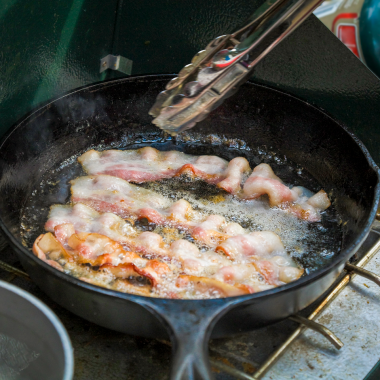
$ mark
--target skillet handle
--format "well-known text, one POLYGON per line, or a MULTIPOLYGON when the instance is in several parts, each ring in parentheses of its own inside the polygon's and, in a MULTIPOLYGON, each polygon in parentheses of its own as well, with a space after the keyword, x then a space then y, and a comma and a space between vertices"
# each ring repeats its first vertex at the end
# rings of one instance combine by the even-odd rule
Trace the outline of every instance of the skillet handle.
POLYGON ((208 344, 212 329, 217 321, 234 303, 225 299, 203 301, 201 300, 194 301, 180 300, 168 303, 163 300, 160 304, 156 303, 149 307, 155 311, 156 316, 164 322, 169 332, 172 344, 172 359, 170 380, 212 380, 213 378, 209 361, 208 344))

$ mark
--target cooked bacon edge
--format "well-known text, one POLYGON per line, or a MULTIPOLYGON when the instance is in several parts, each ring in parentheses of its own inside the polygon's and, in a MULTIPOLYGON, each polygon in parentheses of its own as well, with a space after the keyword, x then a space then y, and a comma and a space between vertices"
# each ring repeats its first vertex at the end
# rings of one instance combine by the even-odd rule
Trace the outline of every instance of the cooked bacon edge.
POLYGON ((270 231, 256 231, 249 234, 235 236, 228 239, 217 247, 216 249, 224 252, 228 256, 232 258, 250 257, 254 256, 258 257, 275 252, 280 252, 284 251, 284 247, 278 235, 270 231))
MULTIPOLYGON (((290 188, 284 184, 280 178, 275 175, 269 164, 260 164, 254 168, 251 174, 246 180, 242 187, 243 180, 250 169, 248 161, 242 157, 237 157, 228 162, 216 156, 195 156, 176 151, 162 152, 150 147, 146 147, 136 150, 108 150, 100 152, 93 150, 88 151, 78 158, 79 161, 88 174, 95 175, 107 174, 124 180, 139 183, 169 178, 183 174, 201 178, 207 182, 215 184, 220 188, 243 199, 255 199, 267 194, 271 207, 278 207, 300 218, 312 222, 320 221, 320 213, 331 205, 326 193, 322 190, 308 200, 306 196, 301 196, 302 192, 298 187, 290 188), (321 194, 313 199, 317 194, 321 194)), ((161 216, 148 207, 142 210, 142 214, 146 214, 152 220, 158 220, 161 216)), ((97 208, 95 203, 101 202, 93 200, 93 207, 97 208)), ((118 191, 126 192, 119 188, 118 191)))
POLYGON ((150 147, 145 147, 137 150, 109 150, 100 152, 93 150, 88 151, 78 158, 86 172, 91 175, 106 174, 118 177, 128 181, 139 183, 158 180, 186 174, 192 177, 197 177, 202 179, 211 184, 215 184, 229 192, 236 193, 240 190, 240 186, 244 173, 250 170, 249 163, 245 158, 239 157, 234 159, 229 162, 217 156, 195 156, 176 151, 162 152, 150 147))
MULTIPOLYGON (((143 259, 135 253, 126 251, 118 244, 105 236, 97 234, 80 233, 71 235, 67 242, 68 246, 67 250, 56 237, 50 233, 38 236, 33 246, 33 252, 38 257, 54 267, 62 271, 62 266, 54 260, 62 260, 77 264, 88 264, 92 267, 99 267, 99 271, 108 272, 120 279, 129 279, 132 277, 142 277, 147 279, 151 284, 154 287, 161 283, 164 276, 171 271, 167 264, 154 260, 143 259)), ((139 289, 135 289, 134 293, 139 293, 139 289)), ((90 278, 87 282, 94 283, 90 278)))
POLYGON ((253 293, 253 289, 246 285, 241 285, 239 284, 235 286, 224 283, 214 279, 205 277, 187 276, 179 276, 176 282, 176 286, 180 289, 185 289, 191 287, 196 291, 203 293, 209 293, 211 297, 216 294, 220 294, 224 297, 230 297, 253 293))
MULTIPOLYGON (((235 223, 227 224, 224 218, 218 215, 211 215, 205 218, 202 214, 192 209, 191 205, 187 201, 182 199, 176 202, 172 203, 165 198, 153 191, 147 190, 116 177, 105 175, 95 176, 79 177, 71 182, 72 202, 85 204, 99 212, 106 213, 113 213, 122 218, 141 219, 145 219, 154 224, 174 227, 190 232, 194 238, 203 242, 208 245, 213 247, 231 236, 230 234, 241 233, 245 231, 235 223)), ((47 225, 47 230, 52 222, 48 220, 47 225)), ((65 220, 61 216, 61 220, 65 220)))
MULTIPOLYGON (((219 296, 225 297, 252 293, 293 281, 301 276, 302 272, 286 254, 280 239, 275 233, 266 231, 239 235, 228 238, 217 247, 218 252, 212 250, 201 253, 196 245, 186 240, 176 240, 169 245, 164 243, 161 236, 152 232, 139 232, 114 214, 101 214, 87 206, 82 204, 77 204, 71 207, 56 205, 52 207, 46 227, 54 232, 55 236, 50 232, 37 238, 32 250, 38 257, 61 270, 65 262, 79 266, 86 265, 117 278, 113 288, 124 289, 135 294, 148 295, 154 291, 167 297, 176 298, 185 298, 194 293, 210 297, 219 296), (160 285, 165 286, 167 277, 175 280, 175 288, 160 293, 160 285), (145 284, 138 286, 128 283, 131 279, 146 278, 145 284), (126 249, 126 240, 129 245, 133 245, 139 250, 131 251, 126 249), (97 233, 103 224, 102 232, 110 236, 97 233)), ((85 281, 95 284, 102 284, 95 278, 83 277, 85 281)), ((215 218, 207 223, 219 223, 219 219, 215 218)), ((237 226, 231 226, 238 231, 237 226)))
POLYGON ((298 187, 290 188, 283 184, 280 178, 275 175, 271 167, 267 164, 260 164, 254 168, 252 173, 244 184, 241 196, 244 199, 254 199, 264 195, 268 196, 271 208, 276 206, 302 219, 312 222, 320 221, 321 217, 320 212, 328 208, 331 204, 325 191, 321 190, 316 194, 309 198, 303 194, 302 188, 298 187))
POLYGON ((80 177, 71 182, 72 205, 52 205, 45 228, 48 232, 38 237, 33 246, 34 255, 59 270, 74 273, 79 278, 90 283, 140 295, 171 298, 224 297, 244 295, 278 286, 298 279, 303 273, 286 252, 279 236, 271 231, 257 231, 249 233, 237 223, 227 223, 224 217, 216 214, 206 216, 195 209, 184 199, 174 202, 155 192, 130 183, 152 181, 184 174, 202 179, 236 196, 243 203, 264 195, 268 197, 270 206, 279 208, 309 222, 320 221, 320 212, 332 205, 324 189, 313 195, 303 187, 287 187, 267 163, 256 166, 249 177, 250 168, 247 159, 238 156, 229 162, 215 156, 194 156, 175 151, 161 152, 153 148, 147 147, 137 150, 124 151, 112 150, 100 152, 91 149, 78 159, 90 176, 80 177), (173 237, 166 241, 157 233, 148 231, 142 232, 135 222, 142 219, 173 233, 173 237), (180 230, 193 238, 201 248, 187 240, 178 239, 180 230))

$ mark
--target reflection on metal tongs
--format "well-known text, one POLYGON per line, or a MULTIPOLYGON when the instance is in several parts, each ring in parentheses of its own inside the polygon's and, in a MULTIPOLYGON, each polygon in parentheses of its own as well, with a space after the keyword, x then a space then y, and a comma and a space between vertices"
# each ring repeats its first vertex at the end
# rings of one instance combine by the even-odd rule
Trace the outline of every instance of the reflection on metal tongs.
POLYGON ((160 93, 149 113, 156 118, 152 121, 155 125, 171 134, 175 134, 191 128, 199 121, 203 120, 211 111, 217 107, 227 98, 235 93, 241 84, 248 80, 255 65, 278 44, 309 16, 322 0, 267 0, 249 19, 247 25, 232 34, 220 36, 215 39, 203 50, 199 52, 193 57, 192 62, 180 71, 177 77, 172 79, 166 86, 166 90, 160 93))

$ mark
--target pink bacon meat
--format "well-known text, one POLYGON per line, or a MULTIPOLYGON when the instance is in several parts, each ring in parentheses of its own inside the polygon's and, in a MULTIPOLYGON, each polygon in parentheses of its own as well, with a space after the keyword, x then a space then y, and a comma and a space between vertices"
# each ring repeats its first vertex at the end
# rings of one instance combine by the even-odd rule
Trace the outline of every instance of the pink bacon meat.
POLYGON ((321 217, 320 212, 328 208, 331 204, 325 191, 321 190, 316 194, 309 198, 305 197, 301 188, 295 187, 291 189, 283 184, 282 180, 275 175, 271 167, 267 164, 260 164, 254 168, 253 172, 244 184, 242 198, 247 199, 254 199, 266 194, 269 198, 270 207, 279 207, 293 214, 299 218, 312 222, 320 221, 321 217))
MULTIPOLYGON (((302 274, 303 270, 296 267, 295 263, 288 256, 279 236, 271 231, 256 231, 249 234, 235 236, 228 239, 215 249, 221 251, 233 260, 252 264, 258 272, 264 276, 267 284, 279 286, 282 283, 287 283, 299 278, 302 274)), ((231 276, 241 281, 248 269, 247 265, 245 270, 241 269, 237 272, 231 272, 231 268, 225 268, 221 275, 226 276, 231 276)))
POLYGON ((241 233, 245 230, 235 223, 226 224, 225 219, 217 215, 211 215, 206 218, 199 213, 195 212, 187 201, 182 200, 172 203, 166 198, 153 191, 147 190, 116 177, 105 175, 94 176, 80 177, 72 181, 72 185, 71 190, 73 203, 83 203, 91 207, 100 212, 113 213, 123 218, 127 218, 138 219, 145 218, 158 225, 166 225, 189 231, 193 237, 211 246, 215 245, 231 236, 227 233, 241 233))
MULTIPOLYGON (((261 164, 255 167, 249 178, 245 182, 241 192, 241 185, 245 174, 251 171, 248 162, 244 157, 237 157, 228 162, 216 156, 195 156, 176 151, 162 152, 150 147, 146 147, 136 150, 109 150, 101 152, 91 150, 83 154, 78 160, 89 174, 108 174, 125 180, 139 183, 173 177, 185 173, 193 177, 198 177, 244 199, 254 199, 266 194, 269 198, 270 207, 279 207, 300 218, 312 222, 320 221, 320 212, 324 210, 330 206, 330 202, 325 192, 321 190, 316 198, 309 200, 300 196, 299 187, 290 188, 282 183, 280 178, 275 175, 271 167, 267 164, 261 164)), ((141 211, 151 220, 161 217, 150 207, 141 211)))
MULTIPOLYGON (((46 231, 54 232, 55 235, 66 247, 68 238, 73 234, 83 232, 101 234, 106 236, 122 245, 124 249, 136 252, 148 258, 159 258, 168 262, 176 260, 183 265, 183 268, 192 268, 196 267, 198 271, 205 265, 210 265, 199 259, 200 253, 198 248, 193 244, 185 240, 176 240, 170 246, 164 243, 163 239, 159 234, 152 232, 144 232, 140 233, 133 227, 115 214, 109 213, 101 214, 90 207, 80 203, 71 206, 61 205, 56 205, 52 206, 49 214, 49 218, 45 226, 46 231)), ((235 232, 243 230, 238 224, 239 229, 234 224, 229 228, 235 228, 235 232)), ((220 255, 216 255, 221 259, 220 255)))
POLYGON ((72 206, 62 205, 56 205, 52 206, 49 214, 49 218, 45 225, 47 231, 54 232, 56 237, 61 241, 65 240, 61 235, 70 235, 74 232, 65 232, 71 227, 77 233, 81 232, 102 234, 122 245, 124 249, 138 252, 150 257, 160 257, 169 260, 170 256, 161 236, 155 233, 149 232, 140 233, 132 226, 127 222, 118 216, 112 213, 100 213, 86 205, 79 203, 72 206))
POLYGON ((112 212, 124 218, 138 215, 139 210, 146 208, 155 209, 163 209, 169 207, 171 203, 168 199, 154 192, 129 183, 119 178, 107 175, 80 177, 71 181, 72 202, 76 203, 80 202, 86 204, 98 211, 105 212, 112 212))
MULTIPOLYGON (((266 260, 275 251, 284 253, 282 244, 278 236, 271 232, 257 232, 228 239, 217 248, 229 256, 229 260, 214 251, 201 252, 194 244, 182 239, 174 241, 170 246, 164 243, 161 236, 152 232, 144 232, 140 234, 131 226, 116 215, 108 213, 100 214, 86 205, 78 204, 72 206, 55 205, 51 209, 46 227, 49 231, 53 231, 60 242, 69 249, 68 242, 71 235, 82 232, 91 232, 93 238, 97 237, 97 233, 101 233, 118 242, 126 249, 137 252, 148 258, 158 258, 176 265, 187 275, 194 276, 211 276, 217 280, 231 284, 249 282, 255 291, 266 289, 267 285, 259 282, 252 284, 252 278, 261 272, 253 265, 237 264, 241 261, 246 262, 245 258, 250 256, 255 258, 255 261, 266 260)), ((109 256, 101 254, 95 255, 96 261, 92 258, 81 258, 81 262, 89 262, 93 265, 107 265, 108 271, 111 267, 122 265, 118 255, 109 256)), ((277 269, 274 277, 270 278, 270 283, 280 284, 285 281, 278 279, 281 274, 277 269)), ((146 262, 135 254, 129 260, 141 266, 146 262)), ((232 224, 228 226, 237 233, 245 233, 239 224, 232 224)), ((293 265, 292 260, 277 256, 286 267, 293 265)), ((267 271, 268 263, 260 267, 264 275, 267 271)), ((292 268, 287 271, 293 271, 298 268, 292 268)), ((117 245, 114 252, 118 252, 117 245)), ((206 220, 205 224, 211 223, 206 220)))
POLYGON ((176 151, 162 152, 150 147, 146 147, 136 150, 109 150, 101 152, 93 150, 88 151, 78 158, 78 160, 88 174, 93 175, 106 174, 118 177, 128 181, 139 183, 169 178, 183 174, 189 175, 192 177, 198 177, 212 184, 216 184, 227 191, 236 194, 241 188, 240 186, 244 173, 250 170, 248 162, 245 158, 237 157, 229 162, 217 156, 195 156, 176 151))
POLYGON ((256 231, 249 234, 240 235, 229 238, 217 247, 216 249, 224 252, 229 257, 235 259, 253 256, 261 256, 275 252, 279 252, 284 251, 284 247, 279 236, 273 232, 269 231, 256 231))
POLYGON ((194 244, 182 239, 174 241, 171 245, 165 244, 162 237, 158 234, 153 232, 145 232, 139 233, 136 229, 119 217, 111 213, 99 213, 90 207, 80 203, 73 206, 56 205, 52 206, 49 215, 49 219, 45 225, 45 229, 54 233, 58 240, 67 248, 67 242, 69 237, 75 233, 94 233, 104 235, 122 245, 124 249, 136 252, 149 259, 158 258, 167 262, 177 262, 185 272, 189 274, 201 273, 206 268, 215 267, 215 265, 229 265, 228 260, 219 255, 210 253, 207 260, 200 258, 200 251, 194 244))
MULTIPOLYGON (((167 264, 154 260, 148 260, 142 258, 134 252, 127 251, 118 243, 103 235, 95 233, 86 233, 81 232, 74 233, 70 236, 66 235, 64 241, 60 241, 58 237, 55 237, 50 233, 45 234, 38 237, 33 247, 33 251, 37 256, 51 264, 52 259, 64 258, 69 261, 74 261, 79 264, 89 264, 92 266, 100 266, 100 269, 105 269, 112 272, 112 270, 122 270, 127 271, 129 275, 142 276, 151 280, 153 287, 162 281, 162 276, 172 271, 167 264)), ((59 225, 54 228, 60 228, 65 225, 59 225)))

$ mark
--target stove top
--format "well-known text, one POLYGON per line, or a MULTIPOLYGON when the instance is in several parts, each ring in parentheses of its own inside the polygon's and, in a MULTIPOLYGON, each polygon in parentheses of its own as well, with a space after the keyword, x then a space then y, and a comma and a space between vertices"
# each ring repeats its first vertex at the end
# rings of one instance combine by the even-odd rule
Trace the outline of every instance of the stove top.
MULTIPOLYGON (((355 264, 366 269, 361 275, 354 275, 350 267, 324 295, 294 318, 235 337, 211 341, 209 346, 212 366, 216 380, 245 379, 335 379, 364 379, 380 358, 380 277, 372 277, 366 272, 380 273, 380 228, 374 227, 362 247, 356 255, 355 264), (345 346, 338 350, 332 343, 319 333, 308 328, 298 322, 309 323, 301 318, 312 319, 331 330, 339 339, 334 342, 338 348, 340 339, 345 346)), ((38 297, 52 309, 65 325, 74 347, 75 363, 75 371, 74 380, 119 379, 131 380, 150 379, 160 380, 168 378, 171 348, 169 342, 130 336, 106 329, 89 322, 67 311, 46 296, 24 273, 16 256, 8 246, 0 252, 0 279, 11 283, 24 289, 38 297)), ((329 332, 323 331, 333 340, 329 332)))

